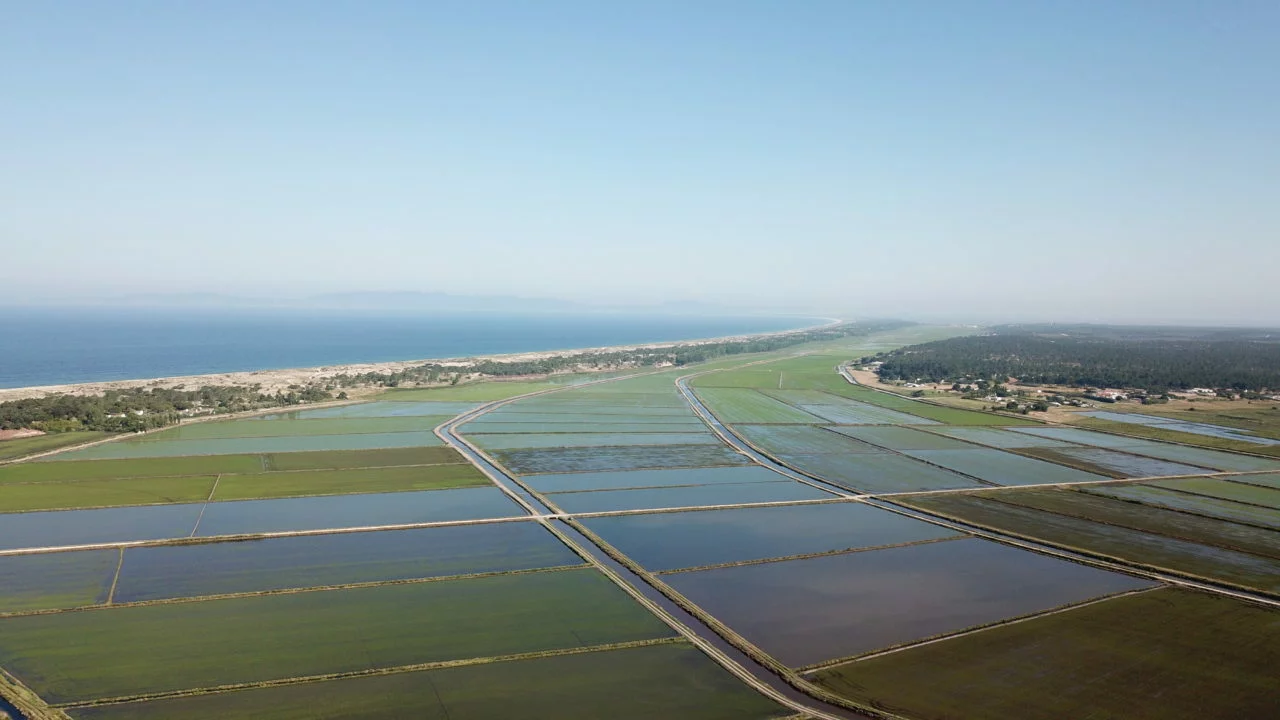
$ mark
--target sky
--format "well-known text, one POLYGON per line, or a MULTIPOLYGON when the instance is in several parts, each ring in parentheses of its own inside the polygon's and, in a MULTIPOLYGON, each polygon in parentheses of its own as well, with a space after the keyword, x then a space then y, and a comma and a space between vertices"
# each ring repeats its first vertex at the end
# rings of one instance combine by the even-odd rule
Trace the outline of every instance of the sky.
POLYGON ((0 28, 0 284, 7 303, 67 303, 126 294, 207 292, 259 297, 357 291, 412 291, 561 298, 596 304, 680 302, 921 319, 1280 324, 1280 2, 1145 0, 891 2, 719 0, 628 2, 68 2, 6 3, 0 28))

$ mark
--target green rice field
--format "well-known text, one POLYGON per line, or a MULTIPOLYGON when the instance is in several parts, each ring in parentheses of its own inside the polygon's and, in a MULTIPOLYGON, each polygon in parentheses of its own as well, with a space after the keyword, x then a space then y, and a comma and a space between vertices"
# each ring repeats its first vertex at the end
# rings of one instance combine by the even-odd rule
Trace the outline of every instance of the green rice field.
POLYGON ((595 448, 565 448, 493 451, 492 455, 507 468, 519 475, 547 473, 589 472, 659 468, 707 467, 751 464, 746 457, 726 447, 718 445, 688 445, 680 446, 599 447, 595 448))
POLYGON ((99 550, 95 551, 6 556, 0 557, 0 613, 6 613, 86 606, 105 601, 115 575, 120 553, 115 550, 99 550))
POLYGON ((803 411, 755 390, 743 388, 698 388, 697 395, 721 421, 729 424, 744 423, 790 423, 809 424, 827 422, 823 418, 803 411))
POLYGON ((112 608, 55 614, 0 618, 0 664, 51 703, 63 703, 212 686, 566 648, 672 636, 672 631, 593 569, 563 571, 182 603, 112 608))
POLYGON ((313 419, 301 420, 257 419, 191 423, 148 434, 140 440, 149 441, 252 438, 267 437, 301 437, 306 436, 413 432, 428 431, 449 419, 450 415, 438 416, 406 416, 339 419, 313 419))
POLYGON ((261 719, 266 720, 333 720, 356 717, 372 720, 392 720, 409 717, 425 720, 459 720, 463 718, 501 718, 513 720, 540 720, 551 717, 573 720, 676 718, 683 720, 770 720, 794 715, 751 690, 687 643, 667 643, 658 645, 355 678, 105 706, 69 709, 69 715, 79 720, 157 720, 180 717, 189 720, 261 719))
POLYGON ((88 431, 57 433, 5 440, 0 441, 0 461, 10 460, 103 439, 111 436, 111 433, 88 431))
POLYGON ((1135 720, 1194 720, 1274 717, 1276 706, 1276 668, 1280 663, 1280 625, 1274 611, 1227 598, 1180 590, 1164 589, 1111 600, 824 670, 811 679, 826 690, 909 717, 932 720, 963 718, 978 720, 1060 720, 1064 718, 1123 718, 1135 720))

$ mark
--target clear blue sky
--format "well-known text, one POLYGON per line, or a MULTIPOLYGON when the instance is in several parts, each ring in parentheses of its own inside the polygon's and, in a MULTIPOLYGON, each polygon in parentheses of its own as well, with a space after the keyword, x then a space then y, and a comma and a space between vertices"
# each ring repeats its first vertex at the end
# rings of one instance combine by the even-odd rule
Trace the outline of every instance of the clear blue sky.
POLYGON ((145 291, 291 295, 344 290, 408 290, 636 301, 687 299, 884 315, 1280 323, 1280 3, 1179 1, 827 2, 698 1, 596 2, 8 2, 0 28, 0 278, 8 300, 40 301, 145 291))

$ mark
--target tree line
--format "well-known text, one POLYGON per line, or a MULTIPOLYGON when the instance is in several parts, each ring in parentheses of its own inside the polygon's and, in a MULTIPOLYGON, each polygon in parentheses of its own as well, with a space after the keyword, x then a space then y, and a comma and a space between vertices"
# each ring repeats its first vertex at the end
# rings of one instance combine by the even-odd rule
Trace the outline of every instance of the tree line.
POLYGON ((1012 377, 1024 384, 1051 384, 1085 387, 1139 388, 1154 392, 1198 387, 1256 392, 1280 389, 1280 335, 1265 330, 1198 330, 1191 328, 1120 328, 1100 326, 1001 326, 988 335, 961 337, 911 346, 860 359, 864 363, 883 362, 878 371, 881 379, 935 382, 971 382, 982 378, 1000 382, 1012 377))

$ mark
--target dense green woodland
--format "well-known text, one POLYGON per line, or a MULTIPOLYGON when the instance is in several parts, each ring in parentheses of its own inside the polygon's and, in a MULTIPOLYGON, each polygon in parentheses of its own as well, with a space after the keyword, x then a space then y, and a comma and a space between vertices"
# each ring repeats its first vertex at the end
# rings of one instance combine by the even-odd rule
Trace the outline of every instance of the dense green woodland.
POLYGON ((333 398, 331 393, 319 387, 299 387, 288 392, 271 394, 261 393, 259 387, 227 387, 208 386, 195 390, 181 390, 156 388, 109 391, 102 395, 82 396, 63 394, 0 403, 0 429, 35 428, 50 432, 89 430, 116 432, 134 432, 177 423, 185 410, 201 410, 213 413, 222 413, 298 404, 333 398))
POLYGON ((1255 391, 1280 390, 1280 331, 1235 329, 1159 328, 1128 328, 1104 326, 1009 325, 994 328, 994 334, 962 337, 916 345, 865 358, 863 362, 882 361, 879 373, 882 379, 932 382, 1015 378, 1023 384, 1045 384, 1161 390, 1200 387, 1255 391))

